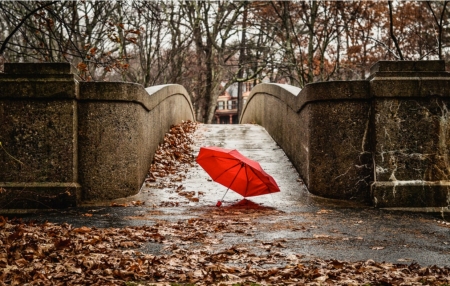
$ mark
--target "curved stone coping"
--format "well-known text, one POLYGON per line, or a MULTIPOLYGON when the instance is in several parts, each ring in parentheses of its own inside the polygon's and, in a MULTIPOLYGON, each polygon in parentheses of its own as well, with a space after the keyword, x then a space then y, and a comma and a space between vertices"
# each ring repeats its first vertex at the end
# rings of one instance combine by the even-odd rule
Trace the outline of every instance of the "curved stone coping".
POLYGON ((305 105, 311 102, 334 100, 341 100, 345 99, 349 100, 370 98, 369 88, 370 84, 367 80, 362 80, 360 81, 339 81, 314 83, 306 85, 304 89, 285 84, 265 83, 259 84, 252 89, 251 93, 243 112, 244 115, 247 106, 251 103, 253 96, 264 94, 268 96, 273 96, 284 102, 293 110, 298 113, 305 105))
POLYGON ((248 106, 251 104, 253 99, 258 95, 262 95, 273 96, 286 103, 290 108, 295 109, 295 100, 296 96, 300 93, 301 89, 290 85, 279 84, 269 83, 264 83, 256 85, 252 90, 249 97, 243 109, 242 114, 240 118, 240 122, 241 124, 248 106))
POLYGON ((135 102, 141 104, 146 110, 150 111, 160 104, 162 101, 171 96, 180 95, 184 97, 189 105, 192 113, 194 115, 193 107, 187 91, 183 86, 176 84, 170 84, 154 86, 146 88, 139 84, 126 82, 80 82, 80 91, 79 100, 86 100, 116 101, 135 102))
POLYGON ((189 105, 194 119, 194 110, 188 93, 185 88, 181 85, 177 84, 166 84, 164 85, 159 85, 146 88, 145 89, 147 93, 152 97, 150 97, 153 101, 150 103, 152 104, 150 109, 152 109, 160 103, 161 101, 170 96, 176 95, 180 95, 184 96, 189 105))

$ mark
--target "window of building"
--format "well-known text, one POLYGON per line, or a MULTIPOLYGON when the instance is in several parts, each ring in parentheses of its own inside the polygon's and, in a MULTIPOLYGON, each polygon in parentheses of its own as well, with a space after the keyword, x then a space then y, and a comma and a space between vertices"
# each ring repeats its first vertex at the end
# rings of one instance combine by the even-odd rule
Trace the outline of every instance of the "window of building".
POLYGON ((234 109, 238 108, 237 107, 236 102, 236 100, 229 100, 228 103, 228 108, 229 110, 234 109))
POLYGON ((218 104, 218 110, 224 110, 225 108, 225 102, 223 101, 218 101, 217 106, 218 104))

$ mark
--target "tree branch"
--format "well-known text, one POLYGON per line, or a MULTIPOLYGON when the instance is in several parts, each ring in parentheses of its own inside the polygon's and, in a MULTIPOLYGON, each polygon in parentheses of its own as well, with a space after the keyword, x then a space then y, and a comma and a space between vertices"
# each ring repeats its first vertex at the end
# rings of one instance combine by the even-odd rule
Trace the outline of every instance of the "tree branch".
POLYGON ((54 4, 58 2, 59 1, 54 1, 45 4, 35 9, 30 12, 25 16, 8 36, 2 44, 2 45, 0 48, 0 57, 2 57, 7 45, 9 41, 12 37, 20 28, 25 22, 27 19, 38 11, 44 8, 54 4))

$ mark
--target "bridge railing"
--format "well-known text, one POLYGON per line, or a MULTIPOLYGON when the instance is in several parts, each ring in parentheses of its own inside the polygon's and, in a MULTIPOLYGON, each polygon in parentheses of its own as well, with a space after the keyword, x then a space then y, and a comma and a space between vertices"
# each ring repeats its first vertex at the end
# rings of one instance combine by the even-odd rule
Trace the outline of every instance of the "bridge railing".
POLYGON ((5 64, 5 73, 0 75, 0 166, 0 208, 58 208, 74 206, 83 201, 111 199, 132 195, 138 192, 148 171, 156 149, 171 125, 179 123, 183 120, 194 120, 193 108, 186 90, 181 85, 166 85, 147 88, 137 84, 120 82, 79 82, 68 64, 5 64))
POLYGON ((366 200, 380 207, 448 207, 450 203, 450 160, 449 155, 450 141, 450 74, 445 71, 444 61, 408 61, 398 62, 380 61, 372 67, 371 74, 366 80, 325 82, 310 84, 301 90, 287 85, 271 84, 260 84, 253 89, 241 116, 240 123, 255 123, 263 126, 286 153, 307 185, 311 193, 330 198, 366 200))

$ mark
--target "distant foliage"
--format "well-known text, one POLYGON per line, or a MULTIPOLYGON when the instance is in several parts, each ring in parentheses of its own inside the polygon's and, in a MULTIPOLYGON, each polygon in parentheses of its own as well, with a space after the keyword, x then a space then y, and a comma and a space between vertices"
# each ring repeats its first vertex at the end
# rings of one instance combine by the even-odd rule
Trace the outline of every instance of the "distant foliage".
POLYGON ((0 1, 0 67, 3 62, 70 62, 84 81, 109 81, 116 80, 136 82, 148 86, 169 83, 181 84, 188 90, 200 121, 210 122, 214 113, 217 97, 231 84, 247 80, 279 82, 301 87, 309 83, 318 81, 362 79, 367 77, 371 65, 380 60, 432 60, 449 58, 448 1, 398 1, 392 2, 378 1, 196 1, 0 1))

